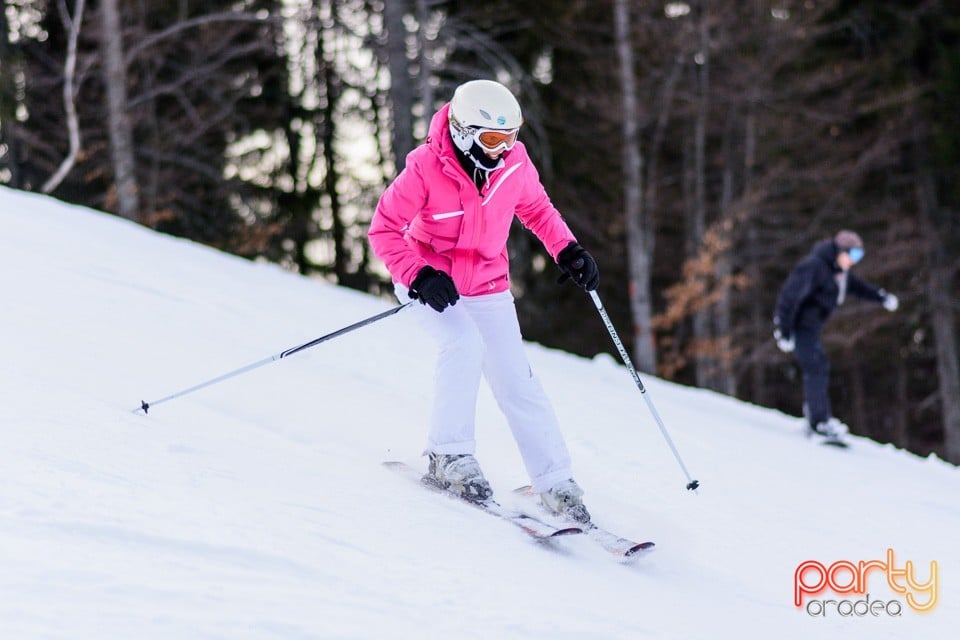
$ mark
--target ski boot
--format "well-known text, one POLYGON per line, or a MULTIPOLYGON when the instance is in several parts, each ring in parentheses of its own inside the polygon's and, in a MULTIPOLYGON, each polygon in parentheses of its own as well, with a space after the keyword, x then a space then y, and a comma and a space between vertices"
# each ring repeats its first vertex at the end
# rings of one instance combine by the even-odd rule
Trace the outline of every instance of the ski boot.
POLYGON ((808 435, 812 437, 815 437, 823 443, 843 447, 847 446, 845 438, 848 433, 848 427, 836 418, 832 417, 827 420, 811 426, 808 435))
POLYGON ((590 515, 582 501, 583 491, 574 480, 568 479, 557 484, 548 491, 540 494, 541 502, 550 513, 580 523, 589 523, 590 515))
POLYGON ((491 498, 493 494, 492 488, 483 475, 478 463, 473 455, 467 454, 452 455, 429 453, 429 468, 424 480, 440 488, 451 492, 466 500, 474 502, 482 502, 491 498))

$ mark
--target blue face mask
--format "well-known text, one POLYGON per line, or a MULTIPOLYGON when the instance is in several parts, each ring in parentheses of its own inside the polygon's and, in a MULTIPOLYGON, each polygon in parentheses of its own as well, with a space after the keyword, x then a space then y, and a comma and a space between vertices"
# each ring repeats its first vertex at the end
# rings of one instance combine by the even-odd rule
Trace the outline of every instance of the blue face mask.
POLYGON ((864 256, 864 250, 860 247, 852 247, 848 252, 848 254, 853 263, 856 264, 862 260, 864 256))

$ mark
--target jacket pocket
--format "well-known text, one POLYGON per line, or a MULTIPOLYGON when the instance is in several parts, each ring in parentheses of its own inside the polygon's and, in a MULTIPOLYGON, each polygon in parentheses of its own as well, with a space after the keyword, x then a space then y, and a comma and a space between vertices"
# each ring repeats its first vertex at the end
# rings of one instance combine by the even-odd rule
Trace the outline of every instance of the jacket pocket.
POLYGON ((408 232, 410 236, 419 242, 430 247, 435 253, 442 253, 455 248, 460 235, 464 212, 458 211, 433 214, 423 214, 414 219, 411 223, 408 232))

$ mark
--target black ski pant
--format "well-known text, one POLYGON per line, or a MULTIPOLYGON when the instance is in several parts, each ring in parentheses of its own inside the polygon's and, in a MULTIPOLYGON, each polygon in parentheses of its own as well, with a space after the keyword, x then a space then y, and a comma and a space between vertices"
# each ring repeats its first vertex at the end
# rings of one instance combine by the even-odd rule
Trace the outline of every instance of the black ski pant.
POLYGON ((825 350, 820 342, 820 330, 798 329, 795 336, 796 358, 802 372, 805 415, 811 428, 822 422, 826 421, 833 415, 829 396, 829 385, 830 365, 825 350))

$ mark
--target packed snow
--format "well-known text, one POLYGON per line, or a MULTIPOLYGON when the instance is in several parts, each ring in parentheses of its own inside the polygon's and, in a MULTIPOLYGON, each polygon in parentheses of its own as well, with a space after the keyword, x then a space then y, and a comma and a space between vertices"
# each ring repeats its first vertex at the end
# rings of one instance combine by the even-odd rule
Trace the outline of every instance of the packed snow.
MULTIPOLYGON (((630 563, 618 562, 584 535, 540 544, 506 522, 419 487, 380 464, 397 459, 422 468, 434 349, 405 311, 296 355, 138 413, 135 408, 389 309, 397 304, 159 234, 112 216, 33 194, 0 189, 0 354, 0 638, 140 639, 383 638, 451 639, 949 638, 960 628, 958 468, 856 437, 847 451, 808 442, 796 417, 643 375, 644 383, 700 490, 692 492, 625 367, 605 353, 590 360, 529 343, 527 356, 555 405, 593 519, 623 536, 656 541, 656 550, 630 563), (802 606, 794 606, 797 568, 808 561, 800 579, 802 606), (863 594, 850 591, 863 569, 863 594), (815 592, 821 577, 830 580, 825 591, 815 592)), ((528 481, 503 418, 485 387, 478 408, 478 458, 502 503, 536 511, 536 505, 510 492, 528 481)), ((606 331, 587 295, 579 315, 568 319, 586 331, 606 331)))

